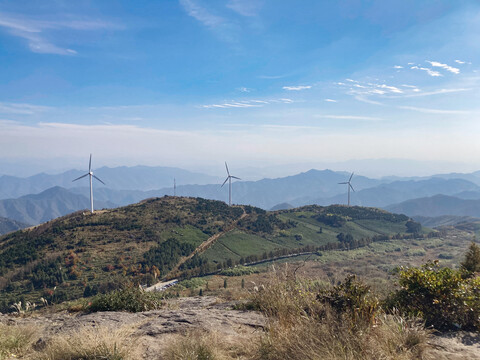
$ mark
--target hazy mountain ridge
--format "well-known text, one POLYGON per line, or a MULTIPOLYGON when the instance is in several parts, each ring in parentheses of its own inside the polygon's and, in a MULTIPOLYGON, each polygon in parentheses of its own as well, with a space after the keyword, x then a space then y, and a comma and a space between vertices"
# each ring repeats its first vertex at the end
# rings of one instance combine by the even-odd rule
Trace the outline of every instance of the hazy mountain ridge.
MULTIPOLYGON (((306 172, 281 178, 252 181, 237 181, 232 184, 232 195, 233 203, 250 205, 269 210, 280 204, 287 203, 295 207, 313 204, 323 205, 338 204, 345 204, 347 200, 346 186, 337 183, 347 181, 351 173, 326 170, 311 170, 306 172)), ((448 174, 424 178, 389 181, 385 179, 380 180, 354 175, 352 183, 356 191, 351 193, 351 205, 385 208, 409 200, 423 198, 441 194, 466 199, 480 199, 480 186, 466 179, 476 179, 478 173, 470 174, 448 174), (453 178, 462 175, 463 179, 453 178)), ((111 169, 103 167, 94 173, 108 184, 94 183, 95 208, 122 206, 135 203, 147 198, 173 195, 172 172, 180 170, 173 168, 152 168, 139 166, 130 168, 124 167, 111 169), (131 188, 137 186, 150 187, 167 181, 169 186, 152 190, 130 189, 121 189, 122 185, 131 188), (117 182, 111 180, 119 178, 117 182)), ((0 206, 0 216, 28 223, 36 223, 80 209, 89 208, 88 204, 72 203, 74 197, 80 195, 87 199, 89 195, 88 181, 72 183, 71 179, 80 176, 84 172, 74 170, 58 175, 57 182, 71 186, 76 186, 62 192, 67 198, 63 200, 57 195, 47 207, 58 210, 45 209, 46 215, 40 214, 42 210, 26 209, 23 199, 18 201, 24 205, 13 205, 17 202, 10 198, 7 205, 0 206), (63 202, 70 203, 67 207, 63 202)), ((185 172, 186 175, 202 180, 215 179, 219 182, 200 185, 186 184, 178 178, 176 192, 177 196, 190 196, 222 201, 228 201, 228 183, 221 187, 222 179, 207 176, 203 178, 198 174, 185 172)), ((12 185, 18 178, 6 177, 0 178, 0 184, 5 180, 9 185, 2 190, 5 195, 8 191, 17 192, 40 189, 52 181, 52 175, 40 174, 21 180, 17 186, 12 185)), ((470 215, 452 208, 450 213, 440 215, 470 215)), ((415 215, 431 215, 425 213, 415 215)))
POLYGON ((480 217, 480 200, 470 200, 460 199, 456 197, 439 194, 434 196, 421 198, 413 199, 397 204, 392 205, 385 207, 389 211, 399 213, 403 213, 409 216, 427 216, 434 217, 447 215, 462 216, 480 217))
MULTIPOLYGON (((16 199, 10 199, 0 200, 0 216, 20 222, 34 225, 45 222, 50 220, 76 211, 90 208, 90 200, 86 196, 75 194, 61 187, 54 187, 44 191, 39 194, 26 195, 16 199)), ((99 201, 95 201, 95 209, 116 207, 114 203, 99 201)))
MULTIPOLYGON (((162 167, 134 166, 136 167, 119 167, 113 168, 103 167, 98 169, 94 169, 94 174, 103 180, 109 189, 122 190, 140 190, 144 191, 169 187, 173 188, 173 182, 175 177, 178 184, 206 184, 221 181, 218 177, 188 171, 180 168, 162 167)), ((0 199, 4 199, 17 198, 24 195, 39 193, 47 189, 55 186, 59 186, 67 189, 88 186, 88 180, 72 182, 72 180, 86 173, 88 170, 70 170, 59 174, 52 175, 43 173, 24 178, 4 175, 0 177, 0 199)), ((94 185, 95 188, 101 188, 105 186, 97 182, 94 185)))

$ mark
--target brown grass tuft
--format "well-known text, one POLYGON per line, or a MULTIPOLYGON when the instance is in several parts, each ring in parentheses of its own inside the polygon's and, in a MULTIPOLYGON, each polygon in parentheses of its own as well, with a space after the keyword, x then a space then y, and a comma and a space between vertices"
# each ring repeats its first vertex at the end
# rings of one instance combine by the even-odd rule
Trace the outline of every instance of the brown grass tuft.
POLYGON ((18 357, 21 357, 30 351, 33 343, 36 339, 39 332, 38 328, 34 326, 19 326, 15 325, 9 326, 4 324, 0 324, 0 360, 18 357))
POLYGON ((133 360, 139 358, 137 352, 138 347, 135 342, 136 338, 132 335, 133 329, 124 327, 116 330, 111 328, 101 327, 95 328, 85 327, 73 333, 56 336, 47 346, 41 354, 39 354, 39 358, 43 360, 133 360))

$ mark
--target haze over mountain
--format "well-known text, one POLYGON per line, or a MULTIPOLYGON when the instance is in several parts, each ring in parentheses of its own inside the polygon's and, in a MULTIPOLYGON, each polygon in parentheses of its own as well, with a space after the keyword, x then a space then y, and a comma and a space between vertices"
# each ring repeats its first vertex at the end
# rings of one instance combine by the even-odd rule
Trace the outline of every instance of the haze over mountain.
MULTIPOLYGON (((34 225, 45 222, 50 220, 76 211, 90 208, 90 201, 86 196, 75 194, 61 187, 54 187, 37 194, 26 195, 16 199, 10 199, 0 200, 0 216, 23 223, 34 225)), ((109 202, 95 201, 95 208, 98 209, 115 207, 116 205, 109 202)))
POLYGON ((388 211, 405 214, 409 216, 429 216, 433 217, 445 215, 465 216, 480 217, 480 200, 468 200, 460 199, 456 197, 439 194, 434 196, 409 200, 401 203, 388 206, 385 207, 388 211))
MULTIPOLYGON (((138 167, 112 169, 103 168, 96 172, 107 184, 94 183, 95 208, 111 207, 132 204, 147 198, 173 195, 172 175, 185 176, 178 179, 176 194, 180 196, 202 197, 208 199, 224 201, 228 200, 228 183, 221 188, 222 179, 206 175, 191 173, 182 169, 138 167), (214 183, 200 185, 183 183, 189 179, 200 182, 213 179, 214 183), (168 187, 144 190, 157 184, 168 184, 168 187)), ((233 202, 237 204, 247 204, 268 210, 286 203, 292 206, 343 204, 347 201, 346 186, 338 183, 346 181, 351 173, 312 169, 306 172, 281 178, 252 181, 237 181, 232 184, 233 202)), ((351 205, 377 207, 385 207, 412 199, 429 197, 439 194, 454 196, 460 199, 480 199, 480 186, 466 179, 476 180, 476 173, 470 174, 438 175, 428 178, 408 179, 403 181, 397 177, 395 181, 387 178, 373 179, 355 174, 352 183, 356 191, 351 193, 351 205)), ((48 194, 52 195, 45 210, 38 208, 34 211, 25 206, 25 198, 8 200, 9 208, 4 210, 0 215, 28 223, 36 224, 44 220, 88 207, 89 188, 88 181, 71 183, 71 179, 84 173, 72 169, 58 176, 41 174, 24 179, 5 177, 0 178, 4 185, 2 193, 13 199, 15 193, 42 188, 53 182, 57 182, 75 187, 68 189, 53 189, 41 196, 45 201, 48 194)), ((440 215, 468 215, 461 210, 444 208, 440 215)), ((428 213, 413 214, 408 215, 421 215, 432 216, 428 213)), ((33 197, 37 203, 39 197, 33 197)))
MULTIPOLYGON (((98 169, 94 169, 94 174, 103 180, 107 185, 108 189, 123 190, 145 190, 160 189, 166 187, 173 187, 173 179, 176 178, 178 184, 206 184, 221 181, 218 177, 188 171, 183 169, 170 167, 159 167, 135 166, 133 167, 118 167, 114 168, 104 167, 98 169)), ((82 181, 72 182, 72 180, 84 174, 87 170, 70 170, 59 174, 54 175, 42 173, 25 178, 4 175, 0 177, 0 199, 16 198, 25 195, 38 193, 55 186, 60 186, 64 188, 74 188, 88 186, 88 181, 82 181)), ((94 186, 99 189, 105 186, 97 182, 94 186)))

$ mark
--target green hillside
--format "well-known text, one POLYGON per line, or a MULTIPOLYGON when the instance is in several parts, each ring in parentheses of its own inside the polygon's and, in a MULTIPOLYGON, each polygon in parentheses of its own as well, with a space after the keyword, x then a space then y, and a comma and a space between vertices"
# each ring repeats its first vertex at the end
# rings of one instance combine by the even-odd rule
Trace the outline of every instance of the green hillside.
POLYGON ((19 300, 38 301, 41 297, 57 302, 108 291, 127 281, 150 285, 166 277, 190 276, 208 273, 240 263, 253 262, 300 252, 359 247, 374 241, 395 237, 401 237, 408 232, 407 225, 412 222, 405 215, 395 215, 378 209, 357 207, 335 206, 324 207, 314 206, 271 212, 248 206, 228 207, 225 203, 197 198, 164 197, 149 199, 137 204, 115 209, 99 211, 94 214, 79 212, 37 226, 0 237, 0 309, 5 310, 9 304, 19 300))

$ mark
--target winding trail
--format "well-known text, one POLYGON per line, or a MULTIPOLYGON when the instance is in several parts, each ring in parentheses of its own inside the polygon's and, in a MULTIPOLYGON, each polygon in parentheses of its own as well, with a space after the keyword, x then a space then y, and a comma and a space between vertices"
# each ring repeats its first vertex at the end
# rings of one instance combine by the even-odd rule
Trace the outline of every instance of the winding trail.
POLYGON ((200 254, 207 250, 210 247, 222 236, 236 228, 239 221, 245 218, 247 214, 242 206, 243 213, 238 219, 234 221, 224 230, 210 237, 196 248, 191 254, 187 256, 182 258, 170 272, 166 274, 163 280, 171 279, 177 275, 180 267, 186 262, 191 259, 196 255, 200 254))

